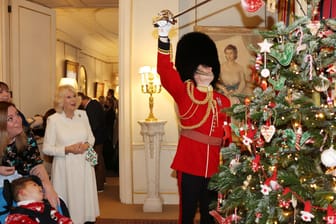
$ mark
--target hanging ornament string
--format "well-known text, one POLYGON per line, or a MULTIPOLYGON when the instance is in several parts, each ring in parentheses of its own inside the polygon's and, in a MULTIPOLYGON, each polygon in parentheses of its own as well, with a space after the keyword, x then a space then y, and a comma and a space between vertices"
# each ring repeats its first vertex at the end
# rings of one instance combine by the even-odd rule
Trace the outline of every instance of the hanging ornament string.
POLYGON ((268 114, 268 118, 265 122, 265 124, 261 126, 261 134, 264 138, 267 143, 269 143, 273 137, 276 131, 275 125, 271 124, 272 115, 273 117, 273 122, 275 122, 276 121, 276 110, 272 110, 274 109, 267 107, 269 106, 265 106, 264 110, 265 111, 263 112, 268 114), (274 114, 275 116, 273 116, 274 114))
POLYGON ((270 71, 266 68, 267 58, 267 53, 270 53, 270 48, 274 45, 271 43, 269 43, 267 39, 264 39, 264 41, 260 43, 258 43, 258 44, 260 48, 260 53, 264 53, 264 67, 261 72, 261 76, 265 78, 266 78, 270 75, 270 71))

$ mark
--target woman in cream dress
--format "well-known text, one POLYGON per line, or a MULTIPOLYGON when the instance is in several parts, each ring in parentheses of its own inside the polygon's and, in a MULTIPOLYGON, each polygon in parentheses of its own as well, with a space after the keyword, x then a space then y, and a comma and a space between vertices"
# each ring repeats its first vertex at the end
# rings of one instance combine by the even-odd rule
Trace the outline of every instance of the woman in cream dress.
POLYGON ((99 208, 94 167, 86 159, 87 150, 94 144, 94 137, 91 130, 85 110, 78 110, 79 103, 79 99, 76 94, 76 90, 72 86, 64 85, 57 88, 54 104, 56 113, 48 117, 43 146, 43 153, 53 156, 53 161, 51 173, 51 177, 54 188, 61 198, 65 200, 69 209, 71 217, 75 224, 82 224, 86 222, 95 222, 97 216, 99 216, 99 208))

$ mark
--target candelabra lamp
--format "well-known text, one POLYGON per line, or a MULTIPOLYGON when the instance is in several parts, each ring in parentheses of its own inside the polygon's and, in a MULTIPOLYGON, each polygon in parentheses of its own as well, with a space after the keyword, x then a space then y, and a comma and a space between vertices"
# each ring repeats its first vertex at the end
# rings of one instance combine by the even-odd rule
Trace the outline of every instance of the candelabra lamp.
POLYGON ((157 118, 153 115, 154 99, 153 94, 162 92, 161 91, 161 84, 159 75, 157 73, 155 68, 151 68, 150 66, 144 66, 140 68, 139 72, 141 75, 141 89, 142 93, 149 94, 149 114, 147 118, 144 120, 149 121, 157 121, 157 118))

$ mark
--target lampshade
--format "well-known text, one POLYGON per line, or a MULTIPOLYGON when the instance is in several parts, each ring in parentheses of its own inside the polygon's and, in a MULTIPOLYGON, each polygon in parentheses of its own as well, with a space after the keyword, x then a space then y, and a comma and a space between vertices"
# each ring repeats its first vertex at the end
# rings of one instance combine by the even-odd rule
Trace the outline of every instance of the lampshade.
POLYGON ((139 68, 139 73, 141 76, 141 84, 144 85, 148 85, 150 81, 152 85, 153 84, 157 86, 160 86, 161 84, 160 80, 160 76, 158 75, 155 67, 147 66, 143 66, 139 68))
POLYGON ((146 94, 149 94, 149 107, 150 111, 148 116, 145 121, 157 121, 157 119, 154 115, 153 113, 154 101, 153 94, 162 92, 161 91, 161 85, 160 78, 156 71, 157 70, 153 67, 148 66, 144 66, 139 69, 139 74, 141 74, 141 91, 146 94))
POLYGON ((76 79, 67 77, 63 77, 63 79, 62 77, 59 83, 59 86, 66 85, 70 85, 74 87, 76 89, 78 89, 78 85, 76 79))

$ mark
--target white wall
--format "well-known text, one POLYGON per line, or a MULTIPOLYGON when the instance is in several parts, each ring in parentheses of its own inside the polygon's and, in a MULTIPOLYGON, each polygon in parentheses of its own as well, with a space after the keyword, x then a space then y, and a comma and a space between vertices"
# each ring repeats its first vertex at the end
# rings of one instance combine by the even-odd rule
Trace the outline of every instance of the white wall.
MULTIPOLYGON (((157 48, 157 31, 152 24, 152 18, 161 10, 166 8, 174 12, 178 12, 178 1, 147 1, 139 1, 133 0, 133 10, 132 49, 132 74, 131 89, 133 90, 131 94, 132 110, 132 122, 133 126, 132 130, 133 172, 133 185, 134 203, 142 203, 146 194, 145 168, 144 163, 144 157, 145 159, 143 140, 140 134, 140 125, 136 122, 147 118, 149 111, 149 107, 148 94, 142 94, 141 91, 140 75, 138 73, 139 68, 145 65, 156 66, 157 48)), ((174 119, 174 111, 173 100, 163 88, 161 94, 154 94, 154 114, 158 119, 170 121, 165 124, 165 130, 170 130, 165 132, 161 149, 160 186, 160 192, 165 204, 176 204, 178 198, 177 195, 176 180, 171 174, 170 164, 175 153, 177 138, 177 123, 171 120, 174 119)), ((172 37, 173 45, 176 45, 178 35, 177 30, 172 37)))
POLYGON ((61 78, 65 76, 64 71, 65 63, 64 65, 65 60, 70 60, 76 62, 85 67, 87 74, 87 95, 93 98, 95 96, 94 91, 94 82, 100 82, 104 83, 104 92, 105 97, 109 88, 115 88, 115 77, 118 73, 118 67, 112 62, 105 61, 99 58, 99 55, 90 55, 82 51, 81 47, 69 43, 63 40, 57 40, 56 47, 56 78, 57 84, 61 78))

